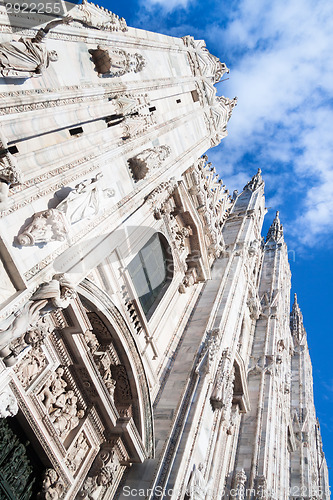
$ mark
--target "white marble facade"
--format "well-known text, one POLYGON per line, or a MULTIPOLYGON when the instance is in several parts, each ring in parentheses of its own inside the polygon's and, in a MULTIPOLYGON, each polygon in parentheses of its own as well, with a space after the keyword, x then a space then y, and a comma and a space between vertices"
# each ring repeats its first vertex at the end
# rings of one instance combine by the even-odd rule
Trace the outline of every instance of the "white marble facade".
POLYGON ((38 482, 41 498, 76 499, 162 498, 179 499, 329 499, 328 473, 313 402, 311 364, 299 305, 295 299, 290 322, 290 272, 281 222, 277 213, 266 239, 260 235, 265 214, 264 183, 259 170, 239 194, 231 195, 204 153, 223 139, 237 100, 217 96, 214 85, 229 69, 207 50, 204 42, 188 36, 179 39, 128 27, 123 19, 86 1, 77 6, 59 0, 63 16, 17 13, 8 17, 5 6, 0 4, 0 148, 0 348, 0 417, 15 419, 27 435, 44 468, 38 482))

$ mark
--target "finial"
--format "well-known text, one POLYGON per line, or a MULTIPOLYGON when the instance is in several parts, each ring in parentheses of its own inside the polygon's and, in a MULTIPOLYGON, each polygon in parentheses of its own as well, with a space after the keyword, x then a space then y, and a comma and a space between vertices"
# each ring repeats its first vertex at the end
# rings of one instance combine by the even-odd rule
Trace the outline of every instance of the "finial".
POLYGON ((257 172, 248 183, 244 186, 244 190, 248 189, 249 190, 253 192, 254 191, 264 184, 261 174, 262 172, 260 168, 259 167, 257 172))

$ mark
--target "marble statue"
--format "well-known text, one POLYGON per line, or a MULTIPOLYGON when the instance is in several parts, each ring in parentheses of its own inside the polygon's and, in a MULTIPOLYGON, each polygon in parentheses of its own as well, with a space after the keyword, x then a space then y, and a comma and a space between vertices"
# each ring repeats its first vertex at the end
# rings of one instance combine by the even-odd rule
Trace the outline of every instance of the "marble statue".
POLYGON ((29 331, 34 329, 39 319, 47 314, 58 309, 62 309, 66 308, 76 295, 75 288, 64 273, 60 275, 55 275, 49 283, 42 284, 38 289, 21 309, 13 313, 5 320, 0 325, 0 350, 29 331))
POLYGON ((97 214, 100 210, 104 200, 113 197, 116 192, 112 189, 102 189, 102 182, 101 184, 102 173, 96 175, 94 178, 85 180, 75 186, 75 187, 68 195, 55 209, 63 213, 70 224, 73 224, 79 221, 97 214))
POLYGON ((71 18, 64 18, 64 19, 53 21, 47 24, 45 28, 40 29, 35 38, 20 38, 18 41, 4 42, 0 44, 0 72, 4 77, 25 78, 33 77, 41 75, 44 70, 48 67, 50 63, 59 60, 56 51, 48 51, 42 41, 50 30, 60 24, 67 24, 71 22, 71 18))
POLYGON ((195 465, 194 465, 187 488, 187 495, 189 500, 206 500, 206 495, 211 485, 211 481, 206 481, 203 474, 204 465, 200 462, 197 468, 195 465))

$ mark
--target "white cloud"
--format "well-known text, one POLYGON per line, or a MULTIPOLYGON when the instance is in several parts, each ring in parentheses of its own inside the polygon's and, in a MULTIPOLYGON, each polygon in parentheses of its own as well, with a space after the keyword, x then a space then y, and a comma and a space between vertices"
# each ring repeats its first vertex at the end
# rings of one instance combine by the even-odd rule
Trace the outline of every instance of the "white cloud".
MULTIPOLYGON (((256 162, 263 169, 270 202, 284 204, 292 194, 300 209, 294 217, 294 234, 301 234, 301 242, 311 246, 320 240, 319 236, 333 232, 333 151, 332 147, 333 99, 333 60, 331 53, 333 42, 333 2, 329 0, 314 1, 310 0, 242 0, 237 11, 232 13, 230 21, 223 31, 216 23, 208 33, 208 42, 219 50, 216 40, 223 46, 224 54, 232 54, 230 80, 218 87, 219 92, 229 96, 238 95, 239 101, 228 126, 229 136, 219 148, 228 159, 228 171, 232 173, 245 168, 244 156, 254 155, 256 162)), ((251 162, 248 171, 253 170, 251 162)))
POLYGON ((144 4, 146 8, 158 6, 162 7, 162 9, 166 12, 170 12, 176 9, 181 8, 186 8, 192 0, 145 0, 144 4))

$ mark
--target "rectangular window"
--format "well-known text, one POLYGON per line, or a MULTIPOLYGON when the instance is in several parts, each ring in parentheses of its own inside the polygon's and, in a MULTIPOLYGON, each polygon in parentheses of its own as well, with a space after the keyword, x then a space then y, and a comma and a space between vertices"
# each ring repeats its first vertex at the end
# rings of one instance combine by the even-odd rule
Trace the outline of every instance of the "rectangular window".
POLYGON ((198 102, 199 100, 199 95, 197 91, 198 90, 192 90, 191 93, 193 101, 194 102, 198 102))
POLYGON ((69 129, 69 132, 71 136, 75 136, 79 135, 83 133, 83 128, 81 127, 77 127, 75 128, 69 129))
POLYGON ((15 146, 9 146, 8 148, 8 152, 12 154, 15 154, 19 152, 18 148, 16 147, 18 146, 13 145, 15 146))

